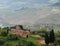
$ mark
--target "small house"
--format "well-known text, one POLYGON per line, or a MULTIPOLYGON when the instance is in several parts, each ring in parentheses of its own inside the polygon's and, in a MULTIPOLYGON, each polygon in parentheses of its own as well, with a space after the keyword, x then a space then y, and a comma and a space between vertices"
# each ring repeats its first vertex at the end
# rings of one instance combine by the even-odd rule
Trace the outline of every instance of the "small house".
POLYGON ((12 27, 10 33, 15 35, 18 36, 25 37, 25 38, 29 37, 30 33, 28 30, 23 29, 23 26, 21 25, 16 25, 16 27, 15 25, 13 29, 12 27))

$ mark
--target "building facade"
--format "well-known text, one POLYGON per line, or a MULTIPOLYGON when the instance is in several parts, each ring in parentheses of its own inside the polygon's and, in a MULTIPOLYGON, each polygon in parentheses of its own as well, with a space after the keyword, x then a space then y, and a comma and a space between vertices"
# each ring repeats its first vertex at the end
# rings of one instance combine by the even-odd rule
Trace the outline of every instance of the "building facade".
POLYGON ((11 28, 11 29, 10 33, 15 35, 18 36, 25 37, 25 38, 29 37, 30 33, 28 30, 24 30, 23 28, 24 27, 20 25, 16 25, 15 28, 11 28))

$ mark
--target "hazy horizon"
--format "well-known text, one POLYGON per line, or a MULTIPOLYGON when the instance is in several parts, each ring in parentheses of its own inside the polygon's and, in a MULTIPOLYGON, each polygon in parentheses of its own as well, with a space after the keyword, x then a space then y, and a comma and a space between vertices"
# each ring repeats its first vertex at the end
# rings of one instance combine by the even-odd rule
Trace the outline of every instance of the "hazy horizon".
POLYGON ((60 0, 0 0, 0 26, 4 25, 15 24, 28 24, 26 25, 33 24, 37 23, 35 24, 40 23, 52 23, 59 24, 60 22, 59 23, 60 18, 59 20, 60 16, 60 7, 59 3, 60 5, 60 0))

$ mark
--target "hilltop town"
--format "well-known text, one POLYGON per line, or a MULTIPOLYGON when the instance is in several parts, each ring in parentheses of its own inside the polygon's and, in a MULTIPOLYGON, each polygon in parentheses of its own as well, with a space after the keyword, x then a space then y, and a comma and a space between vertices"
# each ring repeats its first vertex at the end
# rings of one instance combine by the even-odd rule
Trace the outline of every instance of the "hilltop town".
POLYGON ((17 36, 28 37, 29 37, 30 33, 29 30, 25 29, 24 29, 22 25, 16 25, 14 29, 14 27, 11 27, 10 33, 16 35, 17 36))
POLYGON ((60 38, 59 40, 60 37, 58 36, 60 36, 58 31, 56 32, 55 33, 53 28, 51 31, 44 28, 40 27, 40 30, 35 31, 31 31, 31 30, 23 27, 23 25, 16 25, 14 26, 8 27, 0 28, 0 45, 9 46, 9 45, 14 46, 43 46, 47 45, 51 46, 55 45, 53 46, 58 45, 59 45, 59 44, 60 38), (56 43, 58 44, 53 44, 55 43, 56 43), (51 42, 52 44, 50 44, 51 42), (58 34, 58 35, 57 36, 57 34, 58 34), (16 43, 16 44, 15 45, 15 43, 16 43))

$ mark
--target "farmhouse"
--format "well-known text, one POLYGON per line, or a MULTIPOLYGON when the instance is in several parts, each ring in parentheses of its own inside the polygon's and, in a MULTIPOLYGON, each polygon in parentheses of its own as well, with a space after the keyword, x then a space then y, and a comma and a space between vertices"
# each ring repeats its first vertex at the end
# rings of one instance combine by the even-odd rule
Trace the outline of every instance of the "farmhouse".
POLYGON ((25 38, 29 37, 30 33, 28 30, 22 28, 24 27, 21 25, 17 25, 13 27, 12 26, 10 33, 16 35, 16 36, 20 36, 25 38))

